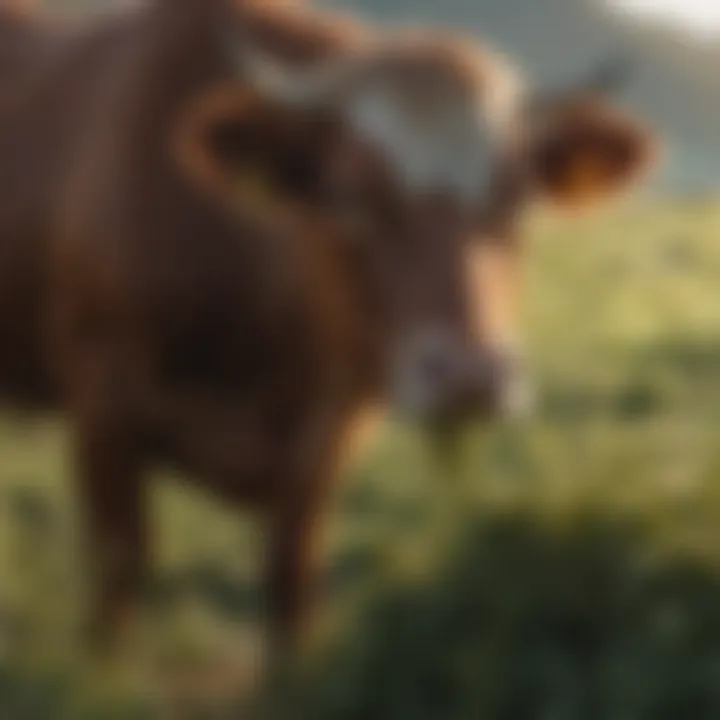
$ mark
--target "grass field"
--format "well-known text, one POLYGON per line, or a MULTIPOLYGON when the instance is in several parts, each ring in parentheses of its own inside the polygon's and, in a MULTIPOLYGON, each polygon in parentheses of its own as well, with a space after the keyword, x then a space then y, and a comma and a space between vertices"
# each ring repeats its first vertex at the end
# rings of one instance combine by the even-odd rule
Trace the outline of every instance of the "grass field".
MULTIPOLYGON (((529 354, 539 389, 539 412, 531 423, 470 430, 444 464, 407 428, 389 427, 337 491, 329 524, 330 563, 326 585, 326 642, 286 716, 296 720, 718 720, 720 708, 720 205, 686 201, 659 207, 625 208, 600 219, 559 224, 539 218, 528 250, 525 324, 529 354)), ((72 632, 79 610, 80 588, 72 494, 59 424, 33 425, 24 432, 8 421, 0 427, 0 720, 154 719, 153 699, 133 683, 101 681, 72 656, 72 632)), ((246 650, 258 610, 256 575, 258 528, 173 482, 159 482, 155 499, 159 548, 149 633, 155 639, 172 718, 240 717, 222 701, 253 659, 246 650)))

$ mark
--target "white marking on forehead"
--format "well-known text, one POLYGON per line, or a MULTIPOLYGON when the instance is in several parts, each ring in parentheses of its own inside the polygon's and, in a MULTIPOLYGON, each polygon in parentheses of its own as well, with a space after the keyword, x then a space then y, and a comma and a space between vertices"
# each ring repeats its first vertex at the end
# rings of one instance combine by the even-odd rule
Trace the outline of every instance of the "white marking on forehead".
POLYGON ((385 82, 381 79, 365 87, 350 100, 346 109, 351 123, 359 133, 384 153, 408 192, 444 189, 470 203, 479 200, 487 190, 492 175, 495 155, 503 141, 503 137, 510 132, 521 92, 518 76, 509 68, 499 63, 489 71, 490 81, 487 87, 480 86, 475 93, 447 93, 449 100, 418 109, 407 96, 401 85, 385 82))

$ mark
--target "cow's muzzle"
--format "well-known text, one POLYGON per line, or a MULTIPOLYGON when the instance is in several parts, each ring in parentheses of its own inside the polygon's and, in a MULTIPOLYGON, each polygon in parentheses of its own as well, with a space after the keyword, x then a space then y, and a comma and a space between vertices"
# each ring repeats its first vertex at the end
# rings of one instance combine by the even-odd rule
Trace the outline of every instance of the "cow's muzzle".
POLYGON ((526 417, 532 410, 533 400, 530 385, 521 360, 515 352, 469 345, 447 333, 432 332, 417 336, 398 356, 393 381, 393 404, 398 414, 406 419, 432 424, 482 419, 526 417))

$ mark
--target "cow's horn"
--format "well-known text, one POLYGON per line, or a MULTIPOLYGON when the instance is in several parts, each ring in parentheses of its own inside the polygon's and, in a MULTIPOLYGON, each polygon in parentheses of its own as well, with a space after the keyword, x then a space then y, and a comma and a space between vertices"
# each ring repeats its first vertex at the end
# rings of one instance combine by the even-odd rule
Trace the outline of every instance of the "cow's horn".
POLYGON ((525 106, 526 117, 536 119, 546 112, 562 106, 566 102, 571 101, 579 95, 592 94, 606 95, 618 92, 627 81, 632 69, 632 63, 628 56, 616 56, 602 62, 591 71, 582 82, 576 82, 563 89, 537 91, 528 97, 525 106))

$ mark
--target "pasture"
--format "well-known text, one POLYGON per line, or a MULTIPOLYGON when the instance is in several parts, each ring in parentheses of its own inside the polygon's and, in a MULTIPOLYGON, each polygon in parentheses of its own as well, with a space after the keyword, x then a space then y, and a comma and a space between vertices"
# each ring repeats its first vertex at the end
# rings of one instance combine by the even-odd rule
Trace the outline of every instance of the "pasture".
MULTIPOLYGON (((720 718, 720 205, 688 200, 616 209, 600 219, 558 223, 538 217, 527 250, 524 326, 530 363, 538 385, 539 411, 532 421, 470 430, 449 448, 431 448, 410 428, 388 426, 335 492, 328 529, 329 561, 322 618, 323 641, 286 716, 295 720, 593 720, 708 720, 720 718)), ((256 593, 259 527, 179 483, 160 481, 153 499, 159 545, 156 576, 148 589, 148 630, 165 713, 156 711, 157 698, 137 679, 102 677, 73 656, 73 637, 81 607, 81 570, 72 491, 61 422, 5 418, 0 425, 0 720, 83 720, 87 718, 238 718, 228 690, 252 673, 255 648, 252 629, 262 605, 256 593)))

